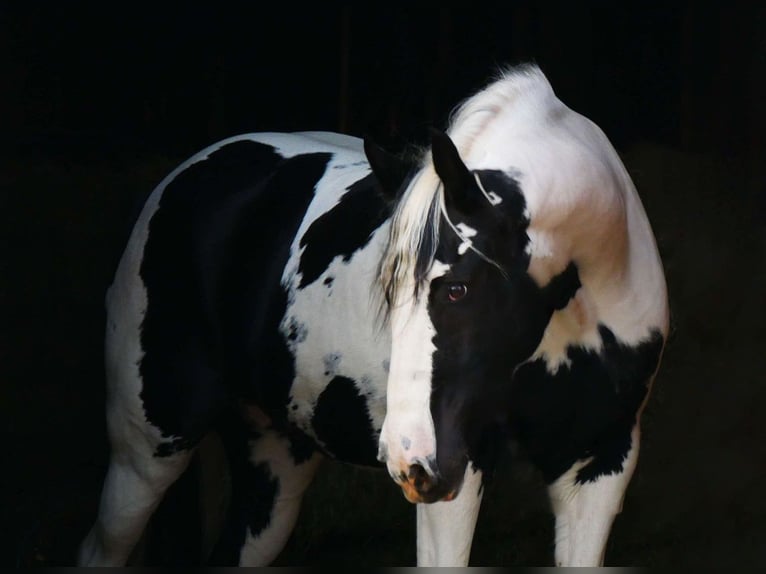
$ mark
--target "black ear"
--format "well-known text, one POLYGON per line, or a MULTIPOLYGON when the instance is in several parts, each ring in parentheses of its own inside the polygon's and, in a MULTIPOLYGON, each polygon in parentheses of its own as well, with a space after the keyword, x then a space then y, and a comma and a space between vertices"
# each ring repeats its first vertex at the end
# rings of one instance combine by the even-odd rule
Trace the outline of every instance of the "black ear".
POLYGON ((470 213, 480 206, 479 200, 481 193, 471 172, 463 162, 454 144, 447 134, 431 127, 431 150, 435 170, 444 185, 446 202, 448 206, 452 206, 464 213, 470 213))
POLYGON ((395 199, 401 185, 409 173, 410 167, 403 159, 385 150, 372 141, 370 137, 364 137, 364 151, 371 168, 373 174, 378 181, 382 192, 385 198, 390 201, 395 199))

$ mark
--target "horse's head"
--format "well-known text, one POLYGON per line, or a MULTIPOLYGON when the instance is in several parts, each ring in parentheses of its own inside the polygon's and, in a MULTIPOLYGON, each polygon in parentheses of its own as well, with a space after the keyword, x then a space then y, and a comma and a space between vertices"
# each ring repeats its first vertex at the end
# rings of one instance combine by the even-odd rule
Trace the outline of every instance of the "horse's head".
POLYGON ((379 457, 411 502, 429 502, 452 499, 460 489, 469 459, 479 466, 491 453, 491 445, 497 443, 497 432, 504 427, 507 410, 506 396, 514 368, 534 352, 552 312, 551 306, 527 272, 528 263, 525 205, 518 183, 509 173, 493 170, 469 171, 448 135, 435 131, 432 136, 431 159, 405 184, 392 220, 388 247, 381 264, 381 278, 386 297, 392 340, 386 416, 381 433, 379 457))

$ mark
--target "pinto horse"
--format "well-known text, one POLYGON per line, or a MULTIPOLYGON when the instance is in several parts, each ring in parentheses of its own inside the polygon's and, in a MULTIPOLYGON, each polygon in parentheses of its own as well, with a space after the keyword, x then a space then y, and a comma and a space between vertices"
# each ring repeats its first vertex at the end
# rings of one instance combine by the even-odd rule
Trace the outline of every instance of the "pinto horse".
POLYGON ((432 130, 430 146, 406 160, 367 141, 326 132, 248 134, 216 143, 182 164, 153 191, 137 220, 107 295, 106 342, 107 416, 111 455, 96 522, 79 548, 82 565, 124 565, 166 489, 181 475, 200 441, 222 421, 239 421, 226 446, 232 477, 228 518, 210 561, 220 564, 265 565, 274 560, 292 532, 303 494, 323 457, 386 468, 409 502, 416 503, 418 565, 467 565, 485 480, 503 449, 516 444, 546 480, 555 519, 555 564, 598 565, 638 458, 641 413, 660 362, 668 327, 666 284, 653 233, 633 183, 609 141, 594 123, 562 104, 536 65, 505 69, 496 80, 454 109, 447 132, 432 130))

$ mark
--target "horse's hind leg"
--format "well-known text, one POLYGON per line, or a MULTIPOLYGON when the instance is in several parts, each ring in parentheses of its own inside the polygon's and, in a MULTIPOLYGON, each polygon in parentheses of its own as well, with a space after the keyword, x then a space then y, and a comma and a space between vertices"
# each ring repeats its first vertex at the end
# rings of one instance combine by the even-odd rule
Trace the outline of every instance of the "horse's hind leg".
POLYGON ((243 566, 258 566, 269 565, 279 554, 288 540, 296 521, 304 492, 314 477, 322 456, 305 444, 305 437, 289 437, 273 430, 253 432, 249 438, 238 441, 226 440, 231 469, 232 489, 229 517, 220 541, 213 553, 211 560, 214 564, 237 564, 243 566))
POLYGON ((605 549, 614 519, 621 510, 625 491, 629 483, 636 465, 638 457, 640 431, 637 424, 631 432, 631 447, 622 464, 621 472, 601 475, 592 480, 581 482, 577 480, 578 469, 583 466, 580 462, 566 472, 548 488, 556 520, 555 533, 555 561, 557 566, 586 566, 597 567, 603 565, 605 549))
POLYGON ((135 449, 129 452, 125 449, 117 449, 111 458, 102 492, 99 510, 96 522, 80 547, 78 563, 84 566, 124 566, 133 548, 143 532, 149 518, 157 506, 168 486, 174 482, 187 466, 191 451, 184 451, 165 457, 155 457, 149 450, 135 449))
MULTIPOLYGON (((78 565, 124 565, 166 490, 187 467, 193 450, 214 416, 218 404, 209 388, 214 388, 215 379, 203 380, 197 375, 196 386, 189 385, 183 401, 179 400, 180 392, 170 384, 174 381, 189 381, 194 373, 205 373, 204 357, 197 355, 185 361, 166 362, 176 370, 168 370, 167 379, 149 379, 141 374, 140 366, 146 352, 139 343, 139 327, 141 314, 119 307, 110 310, 106 341, 106 368, 108 385, 107 422, 111 451, 109 466, 103 488, 96 522, 79 548, 78 565), (183 429, 172 433, 163 431, 150 421, 150 412, 156 412, 158 388, 170 398, 163 405, 166 417, 171 415, 184 423, 183 429), (204 408, 192 411, 188 405, 204 404, 204 408), (146 394, 153 383, 153 401, 146 394)), ((118 291, 120 302, 130 296, 118 291)))

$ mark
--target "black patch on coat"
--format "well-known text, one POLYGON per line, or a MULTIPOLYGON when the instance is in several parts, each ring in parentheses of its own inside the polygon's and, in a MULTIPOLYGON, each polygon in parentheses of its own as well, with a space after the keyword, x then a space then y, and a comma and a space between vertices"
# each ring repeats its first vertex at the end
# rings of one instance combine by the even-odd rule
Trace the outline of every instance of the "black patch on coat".
POLYGON ((563 272, 552 278, 550 282, 544 288, 544 296, 551 308, 556 310, 560 310, 565 308, 581 286, 577 266, 571 261, 563 272))
POLYGON ((289 441, 289 446, 290 454, 295 465, 299 465, 308 461, 317 450, 317 446, 313 439, 307 435, 299 428, 291 424, 286 431, 286 435, 289 441))
POLYGON ((353 184, 334 207, 317 218, 306 231, 300 241, 300 246, 304 248, 300 261, 299 270, 301 277, 299 288, 303 288, 317 280, 337 256, 341 256, 344 262, 349 261, 353 254, 367 244, 375 230, 379 228, 390 214, 390 208, 377 190, 373 177, 370 175, 353 184))
POLYGON ((664 339, 658 330, 652 331, 648 339, 635 346, 628 346, 618 341, 610 329, 601 324, 598 329, 604 346, 599 352, 571 346, 566 350, 570 365, 561 364, 555 374, 549 373, 543 358, 522 365, 515 373, 509 399, 511 427, 514 435, 549 484, 554 481, 577 461, 593 457, 592 461, 578 472, 577 481, 581 483, 595 480, 602 475, 620 472, 631 443, 630 435, 637 411, 645 397, 648 384, 658 365, 664 339))
POLYGON ((272 475, 269 464, 264 461, 255 465, 248 466, 242 480, 248 485, 247 495, 240 501, 247 511, 248 521, 247 525, 249 533, 256 537, 270 525, 272 515, 279 488, 279 480, 272 475))
POLYGON ((287 305, 287 296, 279 281, 289 254, 289 247, 330 158, 330 153, 307 154, 284 159, 268 145, 245 140, 227 144, 210 154, 208 158, 191 165, 167 185, 151 222, 140 273, 147 290, 148 304, 141 331, 141 343, 145 354, 139 366, 144 385, 141 394, 148 420, 173 440, 160 446, 157 455, 165 455, 196 444, 233 393, 256 403, 273 418, 286 420, 285 407, 294 372, 294 360, 278 329, 287 305))
POLYGON ((368 415, 367 401, 358 391, 352 379, 339 375, 334 377, 320 395, 312 419, 312 425, 318 439, 325 445, 326 449, 333 457, 351 463, 375 466, 380 465, 377 461, 377 442, 376 435, 368 415))
POLYGON ((269 527, 279 490, 279 480, 272 473, 268 463, 264 462, 254 465, 249 461, 251 452, 249 440, 257 440, 259 433, 249 433, 247 429, 237 417, 233 416, 220 424, 219 428, 228 459, 231 477, 231 496, 225 523, 218 541, 211 554, 210 565, 219 566, 238 566, 239 557, 248 533, 256 537, 269 527))

